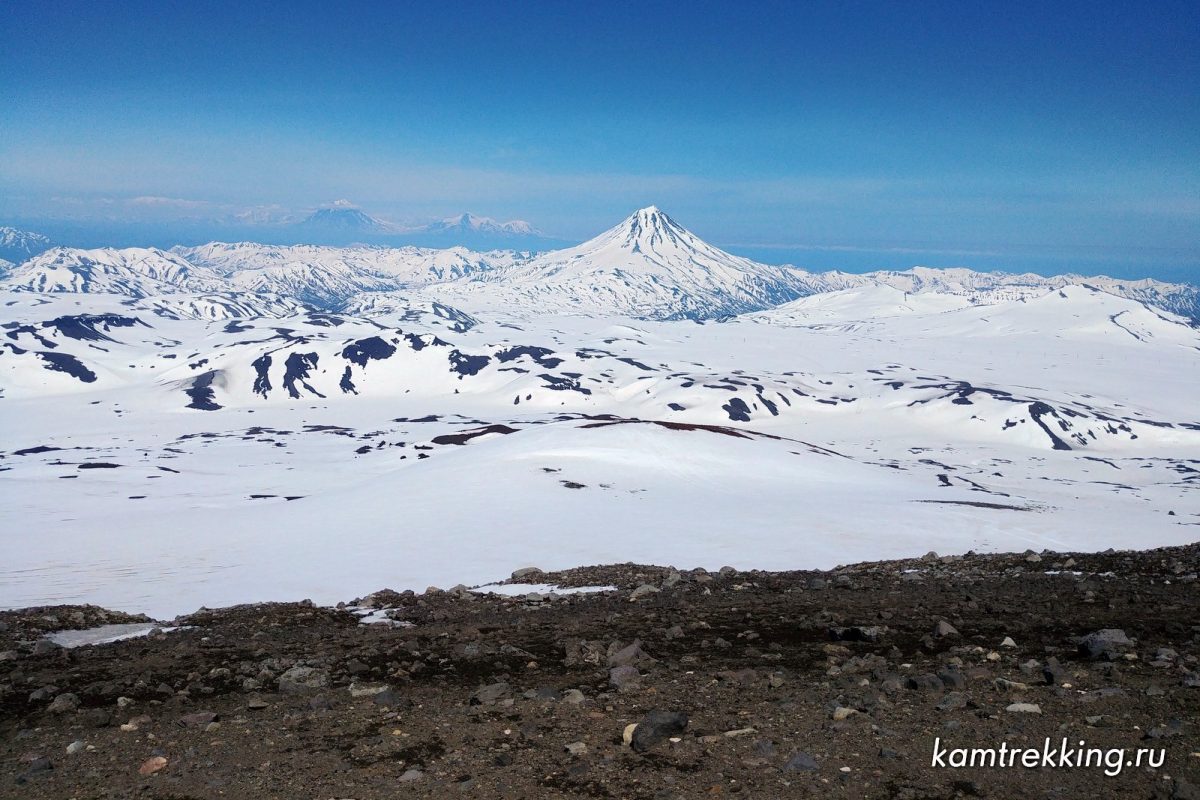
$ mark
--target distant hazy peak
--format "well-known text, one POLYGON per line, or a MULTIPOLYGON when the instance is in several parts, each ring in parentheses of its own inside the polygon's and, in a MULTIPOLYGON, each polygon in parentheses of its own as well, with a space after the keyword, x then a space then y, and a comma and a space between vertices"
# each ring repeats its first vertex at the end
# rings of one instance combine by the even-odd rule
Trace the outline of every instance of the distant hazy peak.
POLYGON ((393 233, 399 230, 393 224, 368 214, 349 201, 343 199, 319 208, 301 222, 300 225, 337 231, 373 234, 393 233))
POLYGON ((6 226, 0 226, 0 259, 18 263, 28 258, 43 252, 53 246, 53 242, 46 236, 39 233, 6 226))
POLYGON ((414 227, 411 231, 435 233, 460 231, 515 236, 533 236, 539 233, 530 223, 520 220, 501 222, 489 217, 476 215, 469 211, 458 215, 445 218, 425 225, 414 227))

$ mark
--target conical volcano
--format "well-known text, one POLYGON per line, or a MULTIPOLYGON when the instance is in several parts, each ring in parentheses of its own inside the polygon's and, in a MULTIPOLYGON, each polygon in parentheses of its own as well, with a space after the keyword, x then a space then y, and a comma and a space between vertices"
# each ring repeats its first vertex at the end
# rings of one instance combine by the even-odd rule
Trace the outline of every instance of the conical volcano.
POLYGON ((638 210, 611 229, 575 247, 546 253, 508 269, 485 276, 481 281, 454 287, 456 301, 483 310, 520 308, 547 313, 617 314, 658 319, 696 319, 713 318, 771 307, 808 293, 802 273, 788 268, 765 265, 726 252, 705 242, 654 205, 638 210))

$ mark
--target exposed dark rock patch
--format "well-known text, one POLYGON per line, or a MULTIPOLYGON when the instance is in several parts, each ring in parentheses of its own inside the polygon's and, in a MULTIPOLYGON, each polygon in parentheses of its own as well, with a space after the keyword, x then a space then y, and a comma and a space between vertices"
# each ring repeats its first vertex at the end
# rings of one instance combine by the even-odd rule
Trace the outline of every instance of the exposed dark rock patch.
POLYGON ((444 445, 462 445, 475 438, 488 434, 509 434, 517 432, 516 428, 501 424, 493 424, 482 428, 474 429, 455 434, 444 434, 433 437, 430 441, 435 444, 444 445))
POLYGON ((68 353, 44 352, 35 353, 43 362, 44 368, 50 371, 66 373, 84 383, 94 383, 97 379, 97 375, 76 358, 68 353))

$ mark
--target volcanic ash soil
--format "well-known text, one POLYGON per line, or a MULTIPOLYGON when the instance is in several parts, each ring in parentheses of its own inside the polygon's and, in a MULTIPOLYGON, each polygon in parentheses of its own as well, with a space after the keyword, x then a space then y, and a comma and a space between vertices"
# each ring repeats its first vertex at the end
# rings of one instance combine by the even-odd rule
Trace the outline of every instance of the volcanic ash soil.
POLYGON ((301 602, 199 610, 138 638, 65 650, 44 637, 57 631, 145 621, 94 607, 59 607, 0 612, 0 798, 314 798, 489 797, 694 798, 698 797, 991 798, 1200 798, 1200 545, 1137 553, 973 555, 854 565, 827 572, 716 572, 622 565, 520 575, 525 583, 617 587, 605 592, 503 596, 456 588, 422 593, 381 591, 332 610, 301 602), (1102 748, 1166 748, 1161 768, 1126 767, 1114 778, 1095 768, 932 768, 935 737, 948 747, 1042 747, 1046 737, 1102 748))

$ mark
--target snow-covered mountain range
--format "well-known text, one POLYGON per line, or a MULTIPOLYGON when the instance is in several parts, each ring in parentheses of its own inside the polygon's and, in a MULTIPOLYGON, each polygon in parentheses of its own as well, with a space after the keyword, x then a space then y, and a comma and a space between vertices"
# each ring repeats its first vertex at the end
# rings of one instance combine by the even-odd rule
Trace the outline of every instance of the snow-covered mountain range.
MULTIPOLYGON (((648 319, 712 319, 772 308, 804 296, 864 287, 890 287, 909 295, 956 297, 976 306, 1030 298, 1070 285, 1086 285, 1200 321, 1200 289, 1190 285, 1070 275, 1051 276, 929 268, 856 274, 837 272, 814 273, 787 266, 770 266, 736 256, 709 245, 654 207, 639 210, 613 228, 576 247, 542 253, 507 250, 476 252, 465 248, 284 246, 246 242, 171 249, 78 250, 58 247, 8 269, 0 288, 40 291, 102 291, 145 297, 179 291, 269 292, 335 311, 361 293, 398 292, 476 312, 496 311, 511 314, 615 314, 648 319)), ((446 223, 486 228, 493 223, 466 215, 446 223)), ((355 206, 325 208, 333 214, 362 214, 355 206)))
POLYGON ((507 266, 527 256, 509 251, 478 253, 462 248, 432 249, 411 247, 391 248, 377 247, 269 246, 250 243, 224 244, 215 243, 193 248, 174 248, 172 255, 208 269, 222 277, 230 289, 242 291, 268 291, 289 295, 334 311, 357 293, 415 289, 472 277, 478 274, 507 266))
POLYGON ((1200 477, 1200 337, 1194 287, 1156 282, 921 269, 858 275, 763 265, 713 248, 653 207, 578 247, 546 253, 425 248, 288 246, 213 243, 192 248, 50 249, 6 270, 0 284, 0 413, 12 424, 0 452, 0 606, 85 601, 167 615, 200 605, 309 596, 326 603, 384 585, 396 588, 493 580, 531 562, 547 568, 620 561, 783 568, 966 550, 1080 549, 1177 544, 1196 539, 1200 477), (55 533, 31 550, 20 537, 31 525, 55 533))
POLYGON ((232 288, 218 275, 205 267, 195 265, 181 257, 155 248, 138 248, 81 250, 69 248, 54 248, 10 269, 0 282, 4 288, 34 292, 111 293, 140 298, 177 292, 216 291, 232 288))

